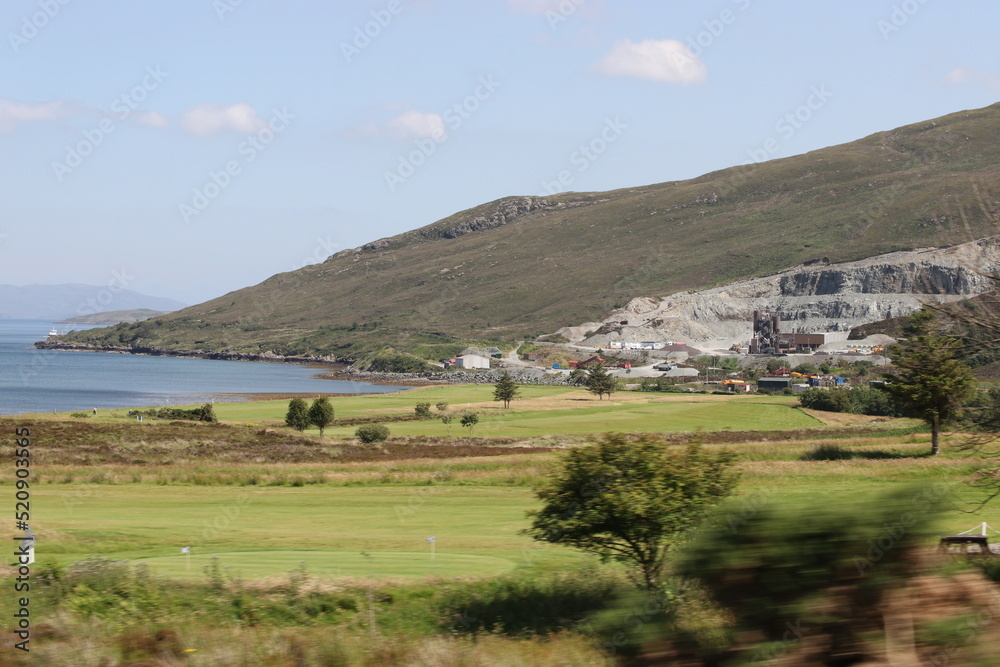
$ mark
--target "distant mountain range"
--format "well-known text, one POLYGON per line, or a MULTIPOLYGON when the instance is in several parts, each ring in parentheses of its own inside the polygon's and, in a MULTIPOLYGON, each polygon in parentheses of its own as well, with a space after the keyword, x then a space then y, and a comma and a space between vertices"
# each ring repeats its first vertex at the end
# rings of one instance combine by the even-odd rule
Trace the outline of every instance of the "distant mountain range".
POLYGON ((0 317, 12 318, 61 320, 113 310, 129 310, 142 308, 160 311, 173 311, 184 308, 186 304, 172 299, 147 295, 115 286, 105 287, 80 284, 57 284, 53 285, 32 285, 22 286, 0 285, 0 317))
POLYGON ((389 346, 432 359, 449 353, 459 340, 515 340, 584 322, 599 322, 637 296, 663 297, 682 290, 698 290, 778 273, 796 266, 848 262, 897 251, 955 245, 998 234, 1000 222, 1000 106, 960 112, 793 157, 734 167, 687 180, 601 192, 506 198, 463 211, 435 223, 333 255, 324 262, 272 277, 264 282, 153 320, 73 334, 66 341, 127 349, 138 346, 217 353, 330 355, 349 361, 389 346))

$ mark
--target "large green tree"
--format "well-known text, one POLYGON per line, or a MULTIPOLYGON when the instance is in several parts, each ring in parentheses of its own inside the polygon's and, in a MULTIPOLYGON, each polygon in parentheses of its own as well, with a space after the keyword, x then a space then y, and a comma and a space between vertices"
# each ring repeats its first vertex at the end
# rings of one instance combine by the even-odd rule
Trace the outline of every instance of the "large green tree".
POLYGON ((646 435, 632 441, 621 434, 608 434, 595 445, 570 450, 557 472, 535 492, 543 504, 542 508, 529 514, 533 523, 525 532, 537 540, 568 545, 597 555, 604 560, 616 560, 637 566, 643 585, 650 591, 659 591, 660 574, 670 548, 678 538, 698 525, 707 510, 732 491, 738 479, 732 469, 736 455, 725 451, 708 453, 698 444, 690 444, 682 452, 669 451, 664 443, 646 435))
POLYGON ((310 426, 309 409, 308 405, 304 399, 296 397, 292 399, 289 403, 288 409, 285 420, 286 425, 299 431, 303 431, 310 426))
POLYGON ((589 371, 586 383, 587 388, 590 392, 598 395, 601 400, 605 394, 610 397, 616 387, 614 378, 608 374, 602 365, 598 365, 589 371))
POLYGON ((957 418, 961 406, 976 392, 976 382, 969 367, 959 359, 963 346, 959 340, 944 333, 935 314, 923 309, 911 316, 903 332, 905 337, 901 342, 888 348, 888 354, 896 370, 884 374, 887 382, 885 389, 930 426, 932 435, 931 456, 940 453, 939 435, 942 427, 957 418))
POLYGON ((308 417, 311 424, 317 426, 320 430, 320 436, 323 436, 325 428, 333 424, 335 419, 335 410, 327 397, 321 397, 314 400, 308 411, 308 417))
POLYGON ((495 385, 494 392, 494 400, 503 402, 505 408, 509 408, 511 401, 519 397, 519 388, 506 370, 503 375, 495 385))

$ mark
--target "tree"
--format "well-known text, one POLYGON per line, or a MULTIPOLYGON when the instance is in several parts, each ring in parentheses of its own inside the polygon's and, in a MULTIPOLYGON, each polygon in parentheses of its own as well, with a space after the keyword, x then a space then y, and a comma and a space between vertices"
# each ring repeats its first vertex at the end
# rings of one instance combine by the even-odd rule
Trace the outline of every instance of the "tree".
POLYGON ((285 420, 286 425, 299 431, 303 431, 310 426, 309 408, 305 400, 301 398, 293 398, 289 403, 288 409, 285 420))
POLYGON ((468 428, 470 437, 476 424, 478 424, 479 420, 478 414, 474 412, 470 412, 463 415, 460 422, 462 427, 468 428))
POLYGON ((450 437, 450 431, 451 425, 453 421, 453 415, 449 413, 445 413, 440 417, 441 421, 447 428, 447 433, 450 437))
POLYGON ((940 453, 939 434, 942 426, 954 420, 958 415, 960 407, 976 392, 976 382, 969 367, 958 358, 962 347, 959 340, 941 332, 939 323, 934 313, 924 310, 912 315, 904 331, 904 342, 887 348, 896 371, 884 374, 887 382, 885 389, 930 426, 932 435, 931 456, 940 453))
POLYGON ((320 429, 320 437, 323 436, 325 428, 333 424, 335 417, 335 410, 327 397, 322 397, 314 400, 309 410, 308 414, 309 422, 320 429))
POLYGON ((494 394, 494 401, 503 401, 505 409, 510 407, 510 401, 519 397, 519 389, 509 374, 506 370, 503 375, 495 385, 494 394))
POLYGON ((609 398, 616 387, 614 378, 609 375, 602 365, 597 365, 589 372, 586 384, 588 391, 598 395, 600 400, 603 400, 603 395, 607 394, 609 398))
POLYGON ((218 419, 214 411, 214 407, 212 403, 205 403, 200 408, 196 409, 197 417, 199 421, 214 423, 218 422, 218 419))
POLYGON ((382 442, 389 438, 390 432, 389 428, 385 424, 365 424, 360 426, 356 429, 355 434, 362 443, 369 444, 382 442))
POLYGON ((732 471, 736 455, 725 451, 709 454, 697 443, 689 444, 683 452, 669 452, 664 443, 645 435, 634 441, 621 434, 609 434, 593 446, 574 449, 567 454, 558 471, 535 492, 544 507, 529 514, 533 523, 525 532, 537 540, 568 545, 597 555, 603 560, 609 559, 632 564, 638 568, 643 585, 650 591, 656 591, 668 552, 679 537, 696 527, 706 511, 733 490, 738 476, 732 471))
POLYGON ((585 385, 587 380, 587 373, 584 369, 578 368, 574 368, 569 374, 568 378, 571 383, 577 385, 585 385))

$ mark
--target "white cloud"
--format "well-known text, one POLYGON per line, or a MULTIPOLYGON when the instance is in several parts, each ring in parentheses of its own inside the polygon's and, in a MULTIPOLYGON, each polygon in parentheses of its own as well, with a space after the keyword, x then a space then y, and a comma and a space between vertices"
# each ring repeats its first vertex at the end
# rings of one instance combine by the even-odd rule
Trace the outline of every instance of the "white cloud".
POLYGON ((64 101, 56 101, 34 104, 21 102, 0 98, 0 132, 12 132, 19 122, 45 121, 61 118, 68 114, 69 110, 64 101))
POLYGON ((938 84, 949 85, 957 85, 970 84, 985 88, 991 91, 1000 92, 1000 77, 988 71, 967 67, 959 67, 954 69, 937 81, 938 84))
POLYGON ((156 112, 148 111, 139 114, 136 118, 136 123, 143 126, 159 128, 165 128, 169 126, 169 122, 166 117, 156 112))
POLYGON ((707 79, 707 69, 702 61, 689 50, 682 42, 670 39, 635 42, 627 39, 617 42, 613 49, 601 60, 597 67, 599 72, 608 76, 627 77, 669 83, 701 83, 707 79))
POLYGON ((181 117, 180 123, 182 128, 191 134, 198 136, 211 136, 220 131, 231 131, 249 133, 258 131, 266 125, 265 121, 259 118, 255 109, 247 103, 240 103, 227 106, 216 104, 206 104, 197 106, 185 112, 181 117))
POLYGON ((440 114, 434 113, 426 113, 414 110, 410 110, 389 121, 388 126, 389 131, 395 136, 406 139, 412 139, 429 137, 439 140, 446 136, 444 120, 440 114))

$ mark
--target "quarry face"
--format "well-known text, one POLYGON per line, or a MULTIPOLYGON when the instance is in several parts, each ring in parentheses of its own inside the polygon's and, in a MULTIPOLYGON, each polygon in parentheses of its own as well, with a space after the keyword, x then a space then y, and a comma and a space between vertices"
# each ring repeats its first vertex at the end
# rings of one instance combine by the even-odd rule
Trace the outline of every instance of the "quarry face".
POLYGON ((591 322, 558 330, 568 340, 598 347, 614 342, 684 342, 718 347, 749 340, 752 334, 751 318, 755 309, 780 313, 783 333, 848 332, 856 326, 916 312, 925 304, 957 301, 994 290, 997 284, 986 276, 1000 274, 1000 235, 956 246, 896 252, 847 263, 799 266, 777 274, 701 291, 680 292, 664 297, 638 297, 600 322, 591 322))

